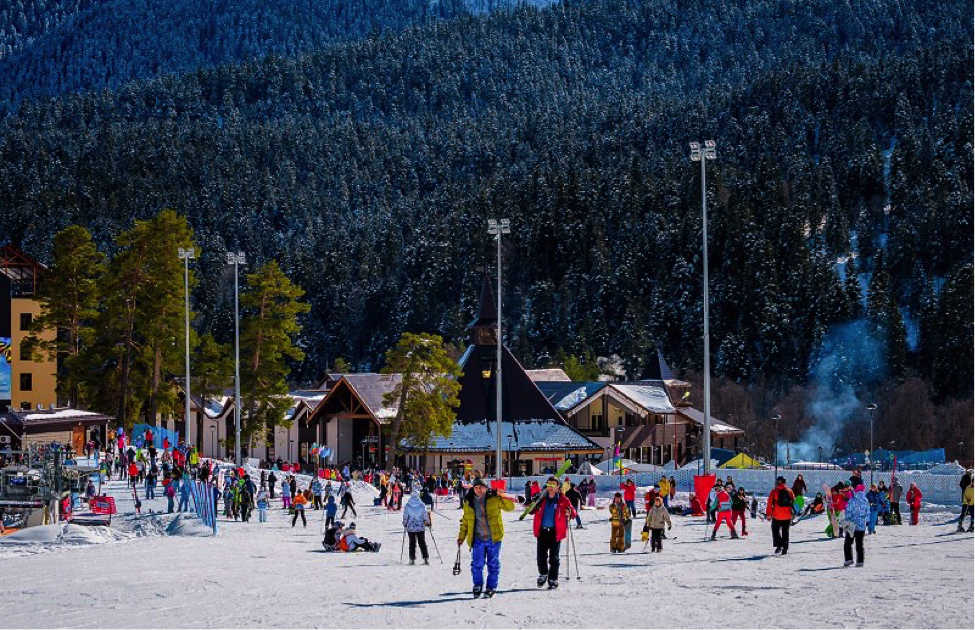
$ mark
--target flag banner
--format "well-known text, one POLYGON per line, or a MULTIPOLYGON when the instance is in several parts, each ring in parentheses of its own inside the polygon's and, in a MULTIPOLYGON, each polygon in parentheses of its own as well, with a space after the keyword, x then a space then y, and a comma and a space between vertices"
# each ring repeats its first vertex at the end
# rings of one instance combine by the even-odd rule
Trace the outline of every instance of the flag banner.
POLYGON ((196 480, 191 483, 191 493, 193 498, 195 510, 202 522, 213 530, 214 536, 217 532, 217 524, 215 498, 214 494, 210 485, 200 481, 196 480))

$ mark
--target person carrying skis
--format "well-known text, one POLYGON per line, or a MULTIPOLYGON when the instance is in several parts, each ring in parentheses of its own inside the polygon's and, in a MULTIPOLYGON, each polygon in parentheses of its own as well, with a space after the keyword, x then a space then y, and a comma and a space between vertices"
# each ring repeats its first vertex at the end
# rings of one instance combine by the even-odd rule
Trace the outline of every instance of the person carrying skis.
POLYGON ((871 511, 870 505, 866 497, 862 484, 855 487, 853 495, 847 503, 845 511, 846 526, 844 528, 845 533, 844 552, 844 567, 852 566, 853 562, 853 548, 854 542, 856 547, 856 567, 864 567, 864 549, 863 544, 867 521, 871 511))
POLYGON ((616 492, 612 502, 609 507, 610 516, 611 532, 610 547, 611 553, 622 553, 626 550, 625 543, 625 528, 627 521, 631 521, 631 515, 629 509, 623 500, 623 496, 620 492, 616 492))
POLYGON ((463 514, 457 540, 459 547, 466 541, 472 552, 471 569, 473 584, 473 597, 478 598, 483 591, 486 598, 493 597, 497 589, 500 571, 500 553, 504 530, 501 512, 514 510, 514 502, 506 496, 498 494, 494 489, 489 490, 482 478, 476 477, 473 486, 462 501, 463 514), (485 586, 483 572, 486 563, 488 571, 487 581, 485 586))
POLYGON ((659 496, 654 499, 654 503, 651 507, 645 519, 644 531, 649 533, 649 538, 651 546, 651 552, 658 552, 662 551, 662 540, 664 537, 664 524, 668 530, 672 528, 672 524, 668 508, 663 504, 663 497, 659 496))
POLYGON ((906 496, 906 500, 909 506, 911 515, 910 526, 916 526, 919 522, 919 514, 923 496, 920 490, 915 483, 912 482, 906 496))
POLYGON ((409 538, 409 564, 414 566, 416 558, 416 547, 419 546, 424 566, 429 564, 427 547, 425 539, 425 531, 427 526, 432 526, 432 521, 429 513, 420 497, 419 490, 414 489, 403 511, 403 524, 409 538))
POLYGON ((727 490, 720 486, 716 486, 716 498, 717 504, 715 509, 716 513, 716 521, 711 536, 711 541, 715 540, 718 531, 722 523, 726 523, 731 533, 731 539, 738 539, 739 537, 736 531, 731 517, 732 509, 731 497, 727 490))
POLYGON ((536 539, 536 558, 539 575, 536 584, 540 588, 547 583, 550 590, 558 587, 558 577, 560 562, 559 556, 561 542, 566 536, 568 523, 568 519, 577 514, 568 498, 560 492, 558 480, 553 476, 546 481, 546 486, 541 499, 531 512, 534 516, 533 523, 533 532, 536 539))
POLYGON ((776 478, 777 485, 770 493, 766 508, 766 518, 771 521, 773 541, 776 554, 786 555, 789 547, 789 530, 792 520, 794 497, 793 493, 786 485, 785 477, 780 476, 776 478))

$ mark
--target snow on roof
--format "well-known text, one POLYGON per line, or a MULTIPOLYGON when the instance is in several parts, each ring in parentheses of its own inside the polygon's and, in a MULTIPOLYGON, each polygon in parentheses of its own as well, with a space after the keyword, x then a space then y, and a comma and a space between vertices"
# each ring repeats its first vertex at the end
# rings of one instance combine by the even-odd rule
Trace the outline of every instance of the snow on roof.
MULTIPOLYGON (((530 421, 502 422, 502 446, 503 450, 534 451, 602 451, 603 449, 571 428, 552 420, 528 420, 530 421)), ((492 452, 497 448, 496 423, 492 421, 475 423, 455 423, 450 437, 434 436, 428 450, 444 452, 492 452)), ((410 451, 410 446, 404 442, 404 447, 410 451)), ((426 450, 419 446, 416 450, 426 450)))
MULTIPOLYGON (((744 433, 742 430, 727 423, 718 420, 712 416, 711 419, 711 432, 717 434, 723 434, 744 433)), ((700 411, 691 407, 683 407, 679 409, 678 413, 686 417, 696 423, 703 426, 704 422, 704 414, 700 411)))
POLYGON ((537 382, 541 381, 562 382, 571 381, 568 375, 561 368, 549 368, 545 369, 540 369, 524 370, 531 380, 537 382))
POLYGON ((599 382, 547 381, 536 381, 536 385, 558 411, 563 412, 570 411, 599 392, 606 384, 599 382))
POLYGON ((94 412, 72 409, 62 409, 51 412, 43 412, 27 414, 23 419, 28 421, 47 420, 58 418, 72 418, 101 415, 94 412))
POLYGON ((359 397, 369 408, 376 417, 381 420, 394 418, 398 410, 398 405, 385 405, 383 399, 386 394, 393 391, 402 379, 402 375, 398 374, 357 373, 353 374, 347 374, 342 377, 349 384, 359 397))
POLYGON ((224 410, 230 397, 226 396, 222 396, 212 399, 208 399, 205 404, 204 409, 205 414, 210 418, 214 418, 219 417, 224 410))
POLYGON ((649 382, 645 381, 640 383, 624 383, 614 382, 608 386, 632 401, 640 407, 652 413, 661 414, 673 413, 676 411, 671 402, 662 382, 649 382))

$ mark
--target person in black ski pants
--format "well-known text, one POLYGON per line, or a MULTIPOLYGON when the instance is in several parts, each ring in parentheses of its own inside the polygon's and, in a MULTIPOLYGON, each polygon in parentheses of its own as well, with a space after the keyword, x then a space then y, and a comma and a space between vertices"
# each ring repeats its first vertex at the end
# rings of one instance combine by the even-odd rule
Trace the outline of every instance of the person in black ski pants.
POLYGON ((354 506, 355 504, 351 491, 347 490, 342 497, 341 502, 343 507, 343 511, 341 517, 343 520, 346 516, 347 511, 351 509, 353 516, 358 517, 354 506))

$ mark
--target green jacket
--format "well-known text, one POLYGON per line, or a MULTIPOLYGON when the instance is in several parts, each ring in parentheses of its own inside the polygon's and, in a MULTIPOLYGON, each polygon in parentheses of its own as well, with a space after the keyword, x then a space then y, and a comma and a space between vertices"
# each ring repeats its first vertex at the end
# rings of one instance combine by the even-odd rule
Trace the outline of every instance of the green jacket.
MULTIPOLYGON (((500 511, 513 511, 515 502, 508 498, 489 493, 486 499, 485 509, 493 543, 500 542, 504 535, 504 527, 500 511)), ((473 489, 464 497, 463 512, 457 541, 466 540, 469 547, 473 546, 475 523, 475 512, 471 502, 473 498, 473 489)))

